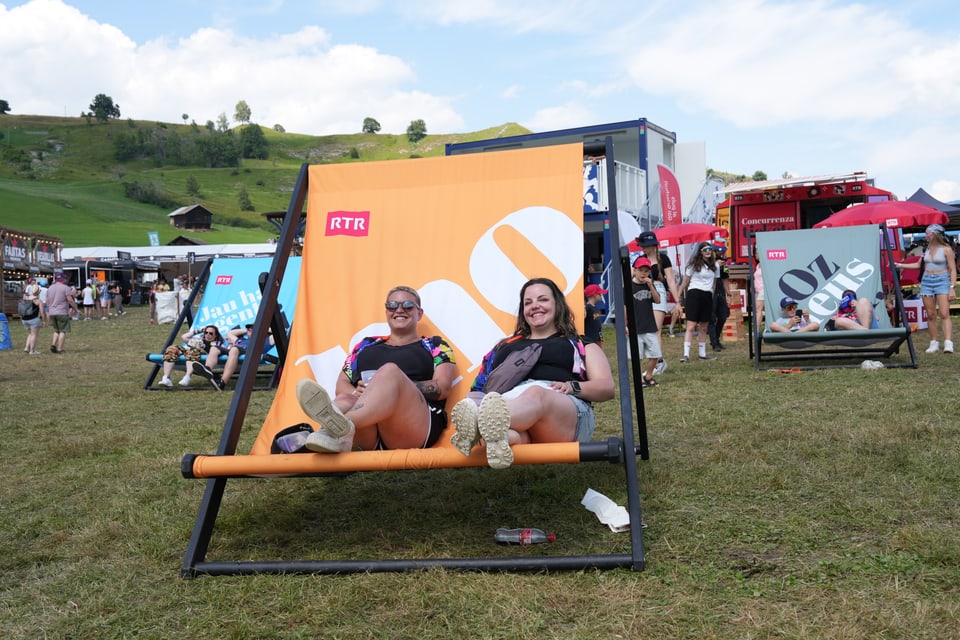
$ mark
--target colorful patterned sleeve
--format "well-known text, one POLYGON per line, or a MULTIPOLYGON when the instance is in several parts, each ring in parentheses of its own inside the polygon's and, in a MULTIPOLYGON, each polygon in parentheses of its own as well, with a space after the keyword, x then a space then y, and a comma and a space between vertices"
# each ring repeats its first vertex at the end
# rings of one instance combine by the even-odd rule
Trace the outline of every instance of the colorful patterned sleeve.
POLYGON ((455 364, 454 352, 448 343, 441 336, 434 336, 433 338, 423 340, 424 345, 428 348, 433 358, 434 370, 438 366, 445 363, 455 364))
POLYGON ((493 347, 483 358, 477 375, 470 389, 472 391, 482 391, 486 383, 487 379, 493 368, 492 364, 498 347, 493 347))
POLYGON ((360 351, 368 346, 377 342, 385 340, 383 336, 377 337, 366 337, 357 343, 352 351, 345 360, 342 371, 353 383, 356 387, 356 380, 353 375, 356 360, 360 351))

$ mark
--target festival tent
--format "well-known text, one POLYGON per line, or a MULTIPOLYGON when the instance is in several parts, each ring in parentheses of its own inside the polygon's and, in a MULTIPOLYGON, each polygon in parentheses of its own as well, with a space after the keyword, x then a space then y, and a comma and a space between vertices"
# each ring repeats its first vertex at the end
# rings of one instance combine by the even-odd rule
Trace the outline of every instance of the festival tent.
POLYGON ((947 203, 942 202, 931 195, 922 188, 919 188, 916 192, 907 199, 907 201, 919 203, 933 208, 946 214, 949 219, 944 227, 949 230, 956 230, 960 229, 960 207, 947 203))

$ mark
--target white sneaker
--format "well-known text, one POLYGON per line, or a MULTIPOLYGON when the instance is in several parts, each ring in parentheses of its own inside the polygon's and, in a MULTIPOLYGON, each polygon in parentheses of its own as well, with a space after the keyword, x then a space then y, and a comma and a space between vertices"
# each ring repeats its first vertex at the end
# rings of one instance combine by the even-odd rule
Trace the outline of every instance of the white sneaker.
POLYGON ((172 382, 169 377, 164 377, 157 383, 161 386, 172 387, 172 382))
POLYGON ((946 353, 953 353, 954 351, 953 342, 950 340, 946 340, 944 341, 944 345, 943 352, 946 353))
POLYGON ((929 347, 925 351, 925 353, 937 353, 939 350, 939 341, 931 341, 929 347))
POLYGON ((494 392, 485 395, 479 407, 478 414, 478 429, 485 442, 488 465, 495 469, 502 469, 511 466, 514 459, 514 455, 508 441, 508 435, 510 423, 510 416, 508 404, 499 393, 494 392))
POLYGON ((667 369, 668 365, 666 361, 660 358, 655 366, 654 371, 654 375, 660 375, 664 373, 667 369))
POLYGON ((457 402, 451 413, 451 419, 456 432, 451 438, 450 443, 465 456, 469 456, 473 447, 478 441, 480 436, 478 424, 478 407, 475 401, 469 397, 457 402))
POLYGON ((179 385, 182 386, 189 386, 191 382, 191 377, 188 373, 179 381, 179 385))
POLYGON ((353 442, 355 434, 355 426, 348 419, 349 430, 346 435, 339 437, 335 437, 330 434, 322 427, 308 436, 303 446, 311 451, 323 453, 335 453, 350 452, 353 447, 353 442))
POLYGON ((325 389, 313 380, 306 378, 298 382, 296 388, 296 396, 301 408, 307 416, 319 423, 328 435, 338 439, 342 438, 355 431, 354 425, 333 402, 325 389))

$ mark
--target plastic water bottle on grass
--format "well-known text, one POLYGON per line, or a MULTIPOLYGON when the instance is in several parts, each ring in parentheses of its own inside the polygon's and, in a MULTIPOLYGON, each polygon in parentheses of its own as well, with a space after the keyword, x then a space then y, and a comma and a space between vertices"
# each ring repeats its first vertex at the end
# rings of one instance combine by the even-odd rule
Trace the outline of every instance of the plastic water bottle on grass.
POLYGON ((543 543, 552 543, 555 539, 555 533, 548 534, 541 530, 536 528, 497 528, 494 538, 497 543, 504 544, 512 544, 529 545, 543 543))

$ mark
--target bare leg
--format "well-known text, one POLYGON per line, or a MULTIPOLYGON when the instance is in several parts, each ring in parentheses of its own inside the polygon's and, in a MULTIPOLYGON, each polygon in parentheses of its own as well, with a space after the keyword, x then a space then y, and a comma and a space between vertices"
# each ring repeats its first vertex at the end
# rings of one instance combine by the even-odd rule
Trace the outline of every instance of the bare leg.
POLYGON ((939 339, 939 328, 937 324, 937 320, 936 297, 932 295, 926 295, 921 297, 928 321, 928 330, 931 342, 938 341, 939 339))
POLYGON ((523 442, 572 442, 576 434, 577 420, 577 411, 572 399, 560 392, 538 386, 532 386, 517 397, 507 401, 511 417, 508 438, 511 445, 523 442))
POLYGON ((373 449, 379 437, 391 449, 422 447, 427 438, 430 427, 430 415, 426 401, 418 388, 395 364, 389 363, 379 368, 374 378, 367 385, 358 399, 348 395, 338 395, 334 401, 337 405, 354 424, 357 430, 354 443, 364 449, 373 449))

